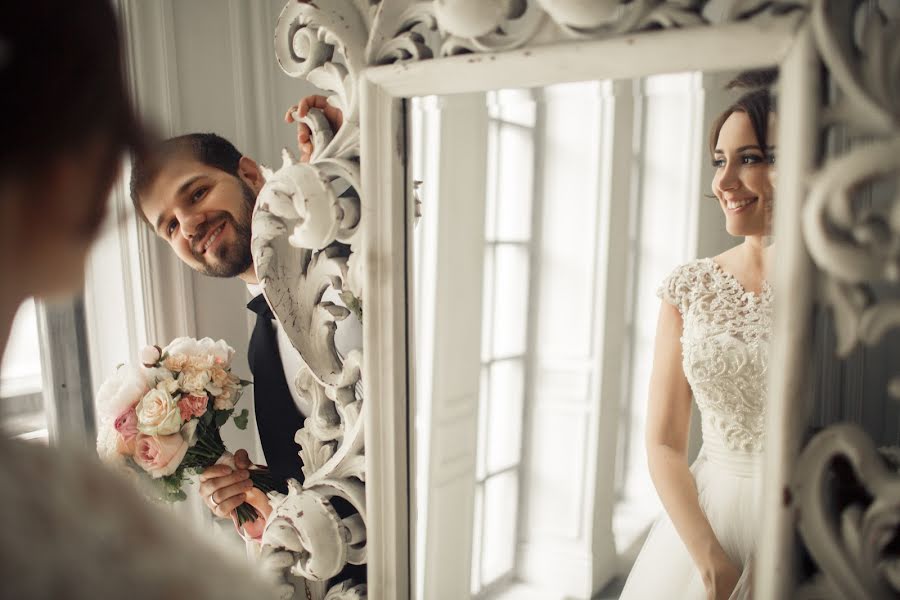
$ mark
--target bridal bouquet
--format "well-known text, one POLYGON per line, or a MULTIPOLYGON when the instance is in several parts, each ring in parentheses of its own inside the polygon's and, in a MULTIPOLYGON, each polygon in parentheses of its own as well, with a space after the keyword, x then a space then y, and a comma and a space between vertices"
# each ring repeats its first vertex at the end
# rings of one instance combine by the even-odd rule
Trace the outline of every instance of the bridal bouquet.
MULTIPOLYGON (((226 449, 219 430, 230 418, 240 430, 247 426, 247 410, 233 414, 244 387, 249 384, 231 373, 230 366, 234 350, 223 341, 181 337, 162 349, 151 345, 141 351, 140 366, 120 365, 112 376, 99 389, 96 402, 98 413, 98 451, 103 462, 123 469, 149 485, 157 498, 172 502, 186 499, 183 485, 190 475, 218 463, 233 464, 233 457, 226 449)), ((249 478, 264 494, 276 487, 265 469, 251 469, 249 478)), ((256 520, 258 513, 249 503, 243 503, 236 511, 239 525, 256 520)))

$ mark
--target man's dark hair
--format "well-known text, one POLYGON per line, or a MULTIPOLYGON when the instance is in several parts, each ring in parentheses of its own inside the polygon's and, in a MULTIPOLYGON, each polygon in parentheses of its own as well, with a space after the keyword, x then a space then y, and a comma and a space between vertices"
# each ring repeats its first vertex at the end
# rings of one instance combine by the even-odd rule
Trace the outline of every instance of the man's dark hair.
POLYGON ((166 139, 150 149, 143 158, 135 158, 132 167, 130 183, 130 193, 136 212, 147 222, 146 217, 140 205, 139 195, 151 185, 167 162, 173 158, 187 156, 207 165, 237 177, 240 160, 243 156, 231 142, 214 133, 193 133, 166 139))

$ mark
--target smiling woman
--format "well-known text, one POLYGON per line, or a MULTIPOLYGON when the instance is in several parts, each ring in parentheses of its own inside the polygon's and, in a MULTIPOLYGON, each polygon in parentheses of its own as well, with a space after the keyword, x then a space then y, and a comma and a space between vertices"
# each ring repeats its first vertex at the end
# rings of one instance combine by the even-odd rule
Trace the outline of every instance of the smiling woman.
POLYGON ((630 575, 620 598, 630 600, 671 595, 687 599, 745 600, 751 596, 752 558, 758 539, 758 482, 761 465, 767 393, 768 346, 772 327, 772 292, 765 280, 765 265, 772 260, 773 248, 764 241, 771 232, 772 189, 766 139, 771 107, 767 89, 750 91, 720 115, 712 126, 710 151, 715 172, 711 188, 725 216, 727 233, 744 238, 743 242, 713 258, 700 259, 680 266, 664 281, 658 293, 663 301, 659 316, 650 386, 647 432, 647 449, 650 472, 667 514, 656 523, 630 575), (696 461, 689 463, 687 447, 692 397, 700 409, 704 444, 696 461))

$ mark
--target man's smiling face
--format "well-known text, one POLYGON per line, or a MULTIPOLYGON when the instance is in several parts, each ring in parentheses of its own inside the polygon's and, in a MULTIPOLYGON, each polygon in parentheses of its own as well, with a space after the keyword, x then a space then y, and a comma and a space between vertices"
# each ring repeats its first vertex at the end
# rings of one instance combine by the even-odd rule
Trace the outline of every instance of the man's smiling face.
POLYGON ((186 153, 180 153, 167 159, 152 181, 140 195, 140 204, 146 217, 156 234, 168 242, 180 259, 193 269, 211 276, 221 277, 248 276, 255 280, 250 249, 251 217, 257 194, 262 185, 262 177, 256 164, 246 157, 242 158, 236 176, 201 162, 186 153))

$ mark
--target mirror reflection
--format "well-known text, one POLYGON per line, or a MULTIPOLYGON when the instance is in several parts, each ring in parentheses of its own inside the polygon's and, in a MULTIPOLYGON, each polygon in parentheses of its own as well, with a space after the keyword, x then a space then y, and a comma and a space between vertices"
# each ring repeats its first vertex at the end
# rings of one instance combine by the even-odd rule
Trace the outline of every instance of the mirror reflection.
POLYGON ((414 98, 409 105, 411 167, 421 207, 413 242, 415 371, 413 467, 415 598, 746 598, 753 544, 772 295, 764 274, 772 252, 771 221, 774 180, 774 124, 767 87, 775 74, 758 72, 737 76, 733 73, 684 73, 633 80, 585 82, 453 96, 414 98))

